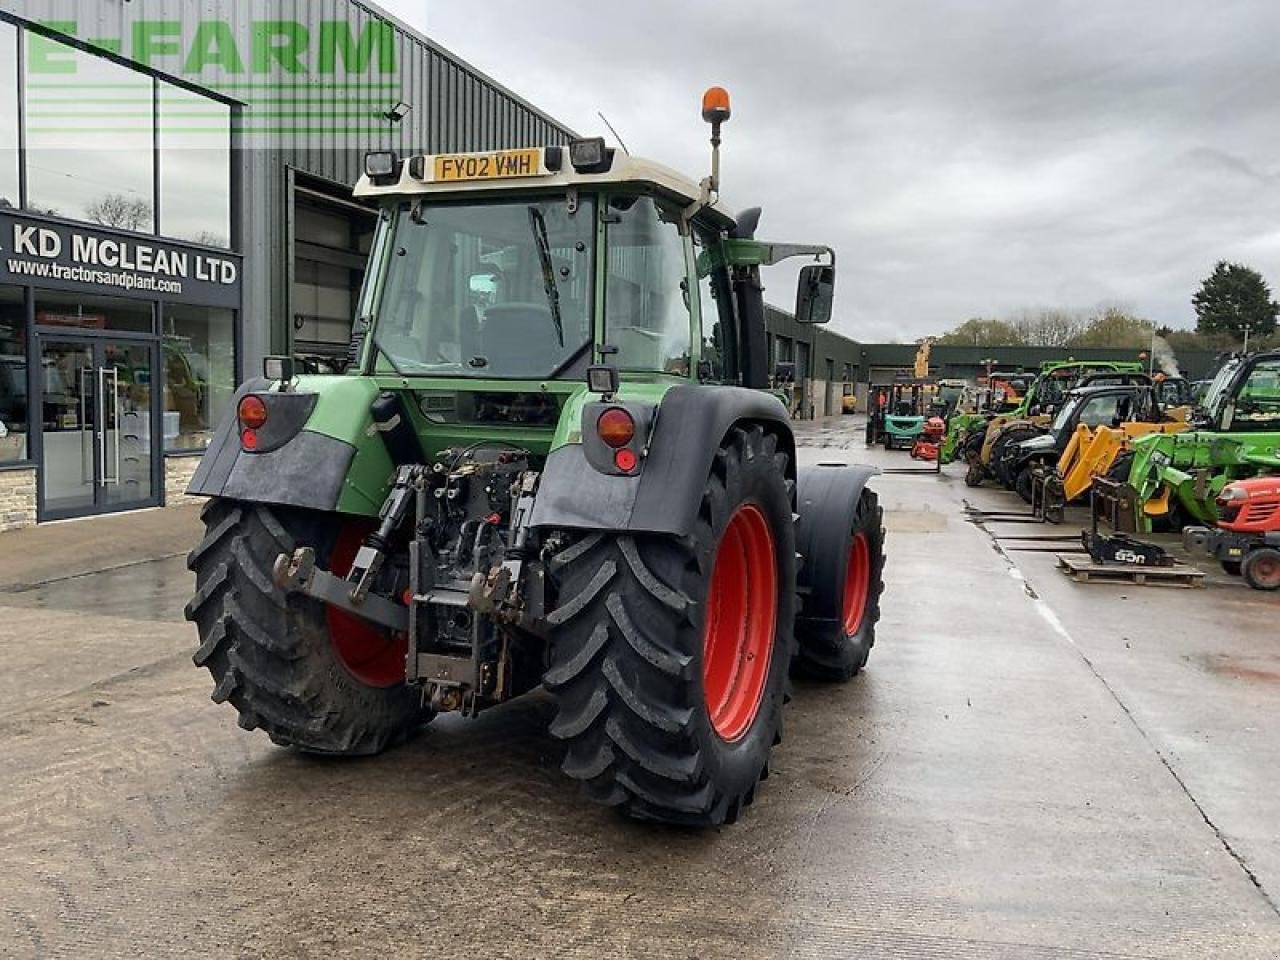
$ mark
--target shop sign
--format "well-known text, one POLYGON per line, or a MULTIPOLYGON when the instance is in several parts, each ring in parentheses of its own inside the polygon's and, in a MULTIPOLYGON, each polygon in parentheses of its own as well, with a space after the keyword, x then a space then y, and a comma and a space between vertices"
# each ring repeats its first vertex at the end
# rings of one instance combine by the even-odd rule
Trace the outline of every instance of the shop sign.
POLYGON ((0 284, 16 284, 104 295, 122 295, 148 299, 162 299, 238 309, 240 302, 240 260, 233 256, 183 246, 148 237, 136 237, 83 227, 48 222, 0 211, 0 284))

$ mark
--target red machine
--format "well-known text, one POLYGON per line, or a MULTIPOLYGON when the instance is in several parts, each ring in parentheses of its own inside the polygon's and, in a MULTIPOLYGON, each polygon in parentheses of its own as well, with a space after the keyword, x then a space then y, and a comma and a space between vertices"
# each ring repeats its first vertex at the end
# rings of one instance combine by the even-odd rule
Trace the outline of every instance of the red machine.
POLYGON ((1242 575, 1250 587, 1261 590, 1280 590, 1280 477, 1260 477, 1232 482, 1225 487, 1217 499, 1220 519, 1217 528, 1189 527, 1183 531, 1184 544, 1188 550, 1201 549, 1218 559, 1225 571, 1233 575, 1242 575))
POLYGON ((943 419, 935 416, 927 419, 921 432, 915 440, 909 455, 914 459, 928 461, 934 461, 938 459, 940 446, 943 442, 946 430, 946 425, 943 419))

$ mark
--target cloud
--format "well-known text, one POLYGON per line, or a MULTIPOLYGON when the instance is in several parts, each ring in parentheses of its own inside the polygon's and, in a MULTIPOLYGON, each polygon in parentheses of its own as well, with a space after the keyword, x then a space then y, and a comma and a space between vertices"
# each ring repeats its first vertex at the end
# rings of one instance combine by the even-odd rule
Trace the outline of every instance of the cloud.
MULTIPOLYGON (((580 132, 604 132, 595 112, 602 109, 635 151, 699 177, 707 165, 706 131, 697 114, 698 96, 713 81, 734 95, 734 116, 725 130, 723 172, 726 198, 741 206, 763 204, 762 234, 785 240, 830 242, 840 252, 836 328, 860 339, 908 338, 945 329, 971 316, 1008 313, 1029 305, 1084 306, 1119 300, 1161 323, 1187 327, 1194 321, 1188 298, 1218 258, 1238 258, 1280 281, 1280 134, 1271 100, 1280 80, 1273 39, 1280 30, 1280 6, 1260 0, 1025 3, 1019 0, 776 3, 654 0, 645 4, 562 0, 554 10, 502 0, 478 4, 449 0, 386 0, 387 8, 580 132)), ((789 304, 793 272, 776 267, 767 281, 771 301, 789 304)))

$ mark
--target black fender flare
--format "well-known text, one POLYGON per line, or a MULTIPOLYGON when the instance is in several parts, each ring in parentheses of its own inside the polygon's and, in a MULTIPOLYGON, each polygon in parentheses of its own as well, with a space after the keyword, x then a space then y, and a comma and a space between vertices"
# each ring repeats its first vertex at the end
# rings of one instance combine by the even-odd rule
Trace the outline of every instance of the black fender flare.
POLYGON ((758 424, 778 437, 779 451, 788 457, 786 480, 796 480, 794 439, 787 410, 777 397, 758 390, 727 386, 677 386, 670 389, 660 402, 641 472, 635 477, 605 475, 589 464, 582 443, 563 446, 549 454, 542 474, 530 523, 535 528, 608 530, 685 536, 691 532, 700 507, 703 490, 719 445, 735 424, 758 424))
POLYGON ((816 625, 833 623, 840 619, 844 582, 855 513, 864 488, 871 477, 880 473, 879 469, 870 465, 821 464, 799 470, 797 481, 797 510, 799 514, 796 533, 796 549, 802 558, 797 575, 797 588, 804 599, 799 621, 816 625))
POLYGON ((205 451, 186 491, 189 495, 213 497, 331 511, 335 509, 357 449, 350 444, 303 428, 314 406, 314 394, 272 394, 274 416, 282 429, 262 452, 248 454, 241 449, 236 409, 246 393, 266 393, 272 382, 257 377, 242 384, 233 397, 230 408, 205 451))

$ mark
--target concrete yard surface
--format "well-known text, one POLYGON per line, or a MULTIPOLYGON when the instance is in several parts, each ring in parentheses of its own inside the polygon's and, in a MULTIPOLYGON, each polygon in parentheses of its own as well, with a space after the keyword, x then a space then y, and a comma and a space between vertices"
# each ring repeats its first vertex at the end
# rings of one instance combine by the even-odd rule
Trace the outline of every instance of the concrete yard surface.
MULTIPOLYGON (((178 551, 199 536, 193 509, 154 512, 145 547, 100 520, 77 523, 92 551, 59 524, 17 534, 38 565, 25 574, 10 533, 0 543, 0 957, 325 957, 450 955, 484 957, 1274 958, 1280 955, 1280 638, 1275 627, 1278 600, 1216 574, 1196 590, 1074 584, 1054 569, 1053 556, 1010 538, 1079 529, 969 523, 962 506, 1020 507, 1011 493, 966 488, 955 465, 941 476, 892 474, 876 477, 889 535, 883 615, 868 670, 845 686, 799 685, 767 781, 738 825, 697 833, 634 823, 585 802, 558 769, 559 747, 546 731, 552 705, 540 692, 471 720, 441 717, 407 745, 370 760, 311 759, 237 728, 233 709, 209 702, 210 676, 190 663, 196 635, 181 615, 193 582, 178 551)), ((862 460, 905 468, 908 455, 863 448, 859 417, 801 426, 801 463, 862 460)))

